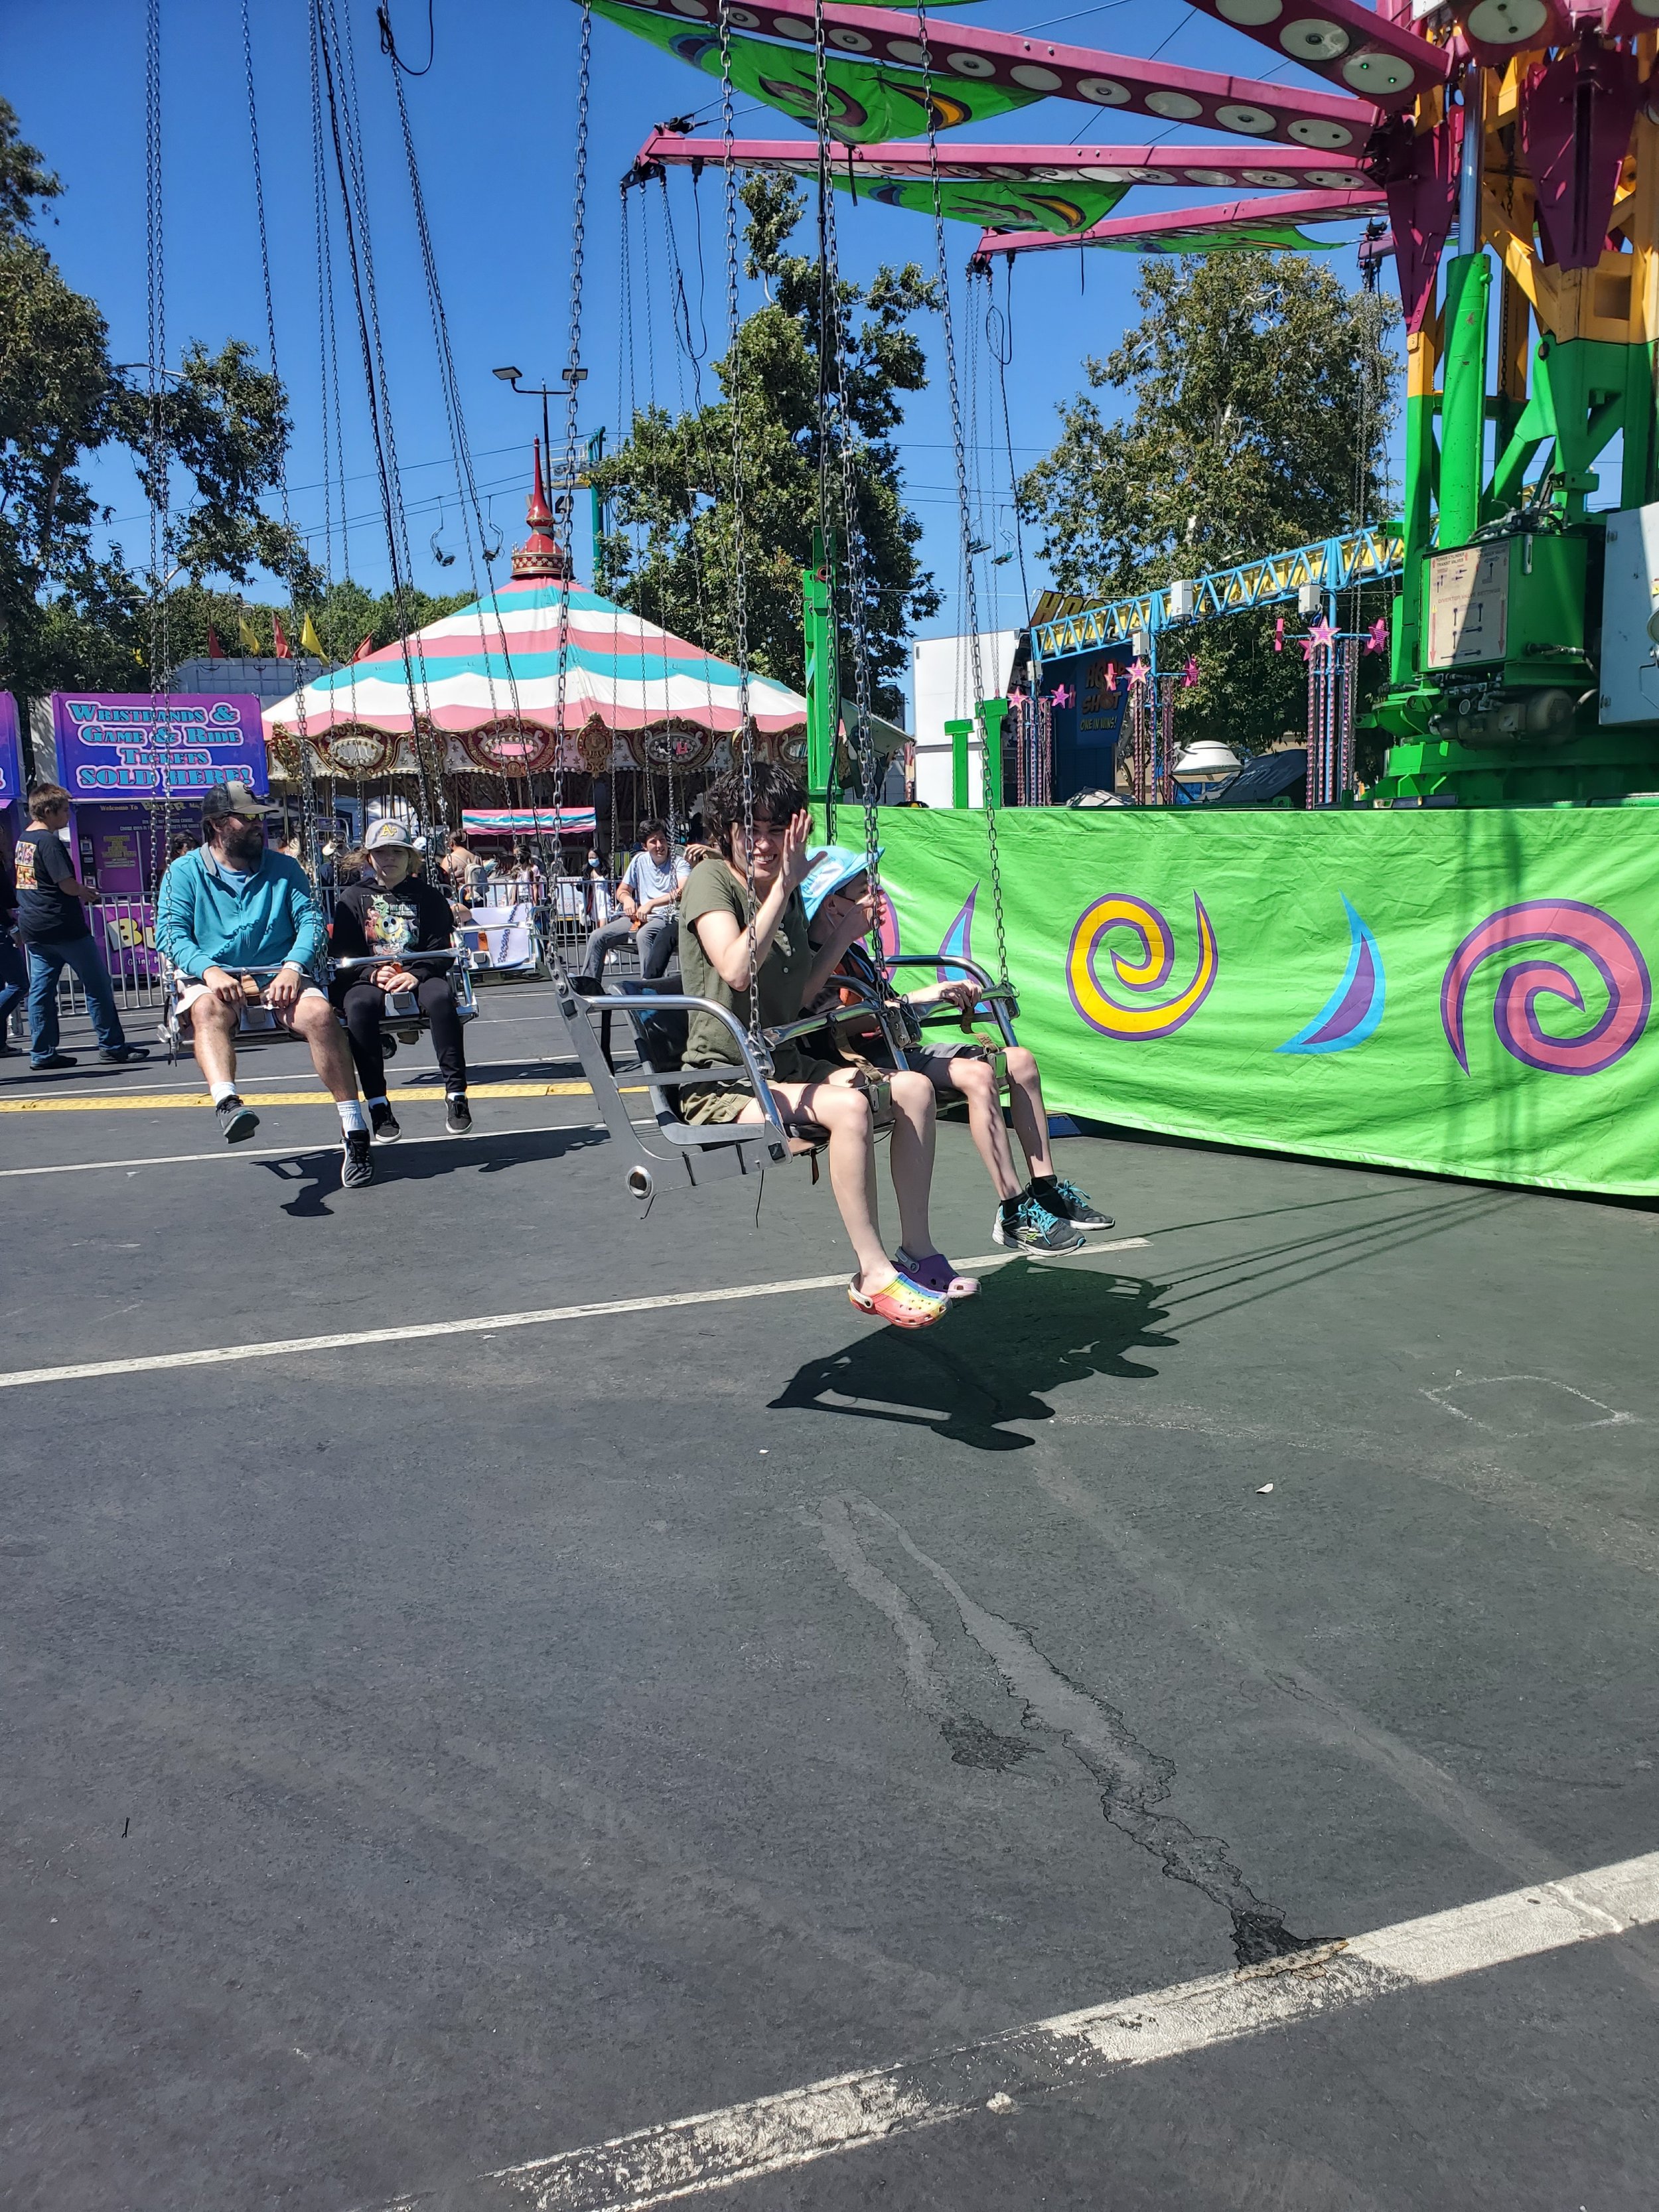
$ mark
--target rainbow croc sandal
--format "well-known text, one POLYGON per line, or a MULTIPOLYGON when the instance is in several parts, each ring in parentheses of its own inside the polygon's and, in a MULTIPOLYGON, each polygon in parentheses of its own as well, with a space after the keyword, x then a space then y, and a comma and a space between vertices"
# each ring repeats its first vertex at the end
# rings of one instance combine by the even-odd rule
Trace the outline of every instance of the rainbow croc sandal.
POLYGON ((905 1275, 896 1272, 888 1283, 872 1293, 859 1290, 856 1275, 848 1287, 849 1301, 860 1311, 903 1329, 921 1329, 933 1325, 942 1319, 948 1309, 948 1300, 915 1284, 905 1275))

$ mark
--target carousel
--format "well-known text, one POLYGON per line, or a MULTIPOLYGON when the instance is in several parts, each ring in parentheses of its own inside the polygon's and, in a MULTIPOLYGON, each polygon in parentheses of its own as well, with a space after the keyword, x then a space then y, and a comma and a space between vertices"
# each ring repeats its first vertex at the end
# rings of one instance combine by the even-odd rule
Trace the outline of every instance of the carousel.
MULTIPOLYGON (((606 849, 629 840, 640 819, 659 813, 683 822, 701 787, 728 762, 742 723, 739 670, 575 581, 545 493, 539 443, 535 447, 526 540, 513 552, 510 582, 364 659, 330 670, 263 714, 273 788, 302 781, 302 745, 325 813, 328 790, 404 803, 431 821, 477 823, 486 815, 532 822, 547 815, 553 783, 559 785, 561 834, 596 839, 606 849)), ((747 684, 755 751, 804 768, 806 751, 806 701, 784 686, 752 672, 747 684)))

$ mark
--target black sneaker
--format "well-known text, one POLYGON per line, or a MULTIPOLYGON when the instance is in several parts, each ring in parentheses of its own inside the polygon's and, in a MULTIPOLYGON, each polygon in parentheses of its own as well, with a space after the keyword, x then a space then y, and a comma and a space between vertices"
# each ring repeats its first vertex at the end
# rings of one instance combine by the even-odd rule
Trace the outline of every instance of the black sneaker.
POLYGON ((472 1127, 472 1118, 469 1102, 465 1094, 451 1094, 447 1097, 446 1127, 448 1133, 458 1135, 469 1133, 472 1127))
POLYGON ((1057 1178, 1052 1188, 1044 1190, 1040 1195, 1040 1201, 1048 1210, 1085 1231, 1101 1231, 1115 1226, 1115 1218, 1098 1211, 1085 1193, 1066 1180, 1057 1178))
POLYGON ((72 1067, 78 1064, 76 1056, 59 1052, 55 1052, 44 1057, 31 1059, 31 1069, 36 1071, 46 1071, 72 1067))
POLYGON ((365 1128, 346 1132, 344 1136, 342 1185, 343 1188, 359 1188, 369 1185, 375 1177, 371 1155, 371 1137, 368 1129, 365 1128))
POLYGON ((1001 1209, 998 1210, 992 1229, 993 1242, 998 1245, 1052 1255, 1083 1249, 1086 1239, 1074 1225, 1051 1212, 1028 1192, 1021 1197, 1013 1223, 1007 1224, 1001 1209))
POLYGON ((148 1048, 129 1044, 125 1044, 118 1048, 100 1049, 99 1055, 100 1061, 121 1063, 147 1060, 150 1054, 148 1048))
POLYGON ((402 1135, 400 1127, 389 1103, 377 1103, 370 1105, 369 1112, 374 1139, 381 1143, 393 1143, 402 1135))
POLYGON ((245 1140, 253 1133, 259 1123, 259 1117, 234 1093, 216 1103, 215 1111, 222 1133, 228 1143, 234 1144, 245 1140))

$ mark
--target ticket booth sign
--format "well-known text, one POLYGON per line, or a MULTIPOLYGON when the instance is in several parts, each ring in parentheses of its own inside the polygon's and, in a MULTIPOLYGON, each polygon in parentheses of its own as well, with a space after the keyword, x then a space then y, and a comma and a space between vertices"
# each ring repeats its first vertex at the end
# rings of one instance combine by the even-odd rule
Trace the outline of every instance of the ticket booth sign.
POLYGON ((142 798, 198 799, 208 787, 232 781, 244 781, 261 797, 269 793, 268 769, 259 700, 252 695, 112 695, 53 693, 52 703, 59 780, 76 801, 142 798))

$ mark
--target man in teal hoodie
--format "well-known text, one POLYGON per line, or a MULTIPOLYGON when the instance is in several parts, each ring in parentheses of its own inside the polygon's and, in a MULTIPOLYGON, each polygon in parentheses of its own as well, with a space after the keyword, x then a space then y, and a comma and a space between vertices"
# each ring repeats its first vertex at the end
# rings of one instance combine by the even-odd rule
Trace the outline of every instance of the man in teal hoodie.
POLYGON ((190 1016, 197 1060, 209 1085, 220 1127, 228 1143, 242 1142, 258 1127, 258 1118, 236 1093, 235 1039, 242 1012, 249 1004, 261 1004, 307 1042, 317 1073, 337 1103, 343 1136, 343 1185, 359 1188, 374 1180, 369 1136, 348 1042, 317 974, 326 949, 326 933, 305 871, 297 860, 266 849, 265 818, 278 810, 263 804, 240 782, 211 787, 203 800, 203 845, 170 864, 161 883, 155 934, 157 947, 178 972, 178 1011, 190 1016))

